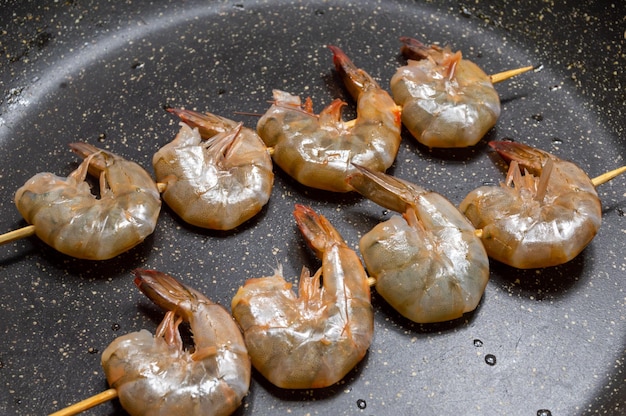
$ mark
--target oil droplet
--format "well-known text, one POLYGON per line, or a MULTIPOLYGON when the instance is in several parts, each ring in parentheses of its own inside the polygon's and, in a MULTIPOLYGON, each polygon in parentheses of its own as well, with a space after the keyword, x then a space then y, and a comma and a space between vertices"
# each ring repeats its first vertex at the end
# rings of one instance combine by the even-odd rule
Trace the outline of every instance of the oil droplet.
POLYGON ((546 409, 541 409, 537 411, 537 416, 552 416, 552 414, 550 410, 546 409))
POLYGON ((560 138, 554 137, 552 139, 552 143, 556 145, 560 145, 564 143, 563 142, 560 138))
POLYGON ((365 400, 361 399, 358 399, 356 402, 358 408, 361 409, 365 409, 367 405, 365 400))
POLYGON ((106 134, 104 133, 100 133, 97 138, 98 142, 102 143, 104 142, 106 138, 106 134))
POLYGON ((537 121, 542 121, 543 119, 543 115, 539 114, 534 114, 530 117, 533 117, 531 118, 537 121))
POLYGON ((89 347, 91 348, 88 348, 88 353, 90 354, 94 354, 98 353, 98 349, 93 347, 89 347))
POLYGON ((492 354, 487 354, 485 357, 485 361, 488 365, 493 366, 496 364, 496 356, 492 354))
POLYGON ((383 210, 382 213, 383 216, 385 216, 389 214, 389 210, 383 210))
POLYGON ((559 85, 554 85, 549 87, 549 91, 556 91, 560 89, 562 87, 559 85))
POLYGON ((120 325, 118 323, 114 323, 113 325, 112 323, 111 329, 114 331, 118 331, 120 329, 120 325))
POLYGON ((478 339, 474 339, 473 341, 473 345, 476 347, 482 347, 483 345, 483 344, 482 340, 478 339))

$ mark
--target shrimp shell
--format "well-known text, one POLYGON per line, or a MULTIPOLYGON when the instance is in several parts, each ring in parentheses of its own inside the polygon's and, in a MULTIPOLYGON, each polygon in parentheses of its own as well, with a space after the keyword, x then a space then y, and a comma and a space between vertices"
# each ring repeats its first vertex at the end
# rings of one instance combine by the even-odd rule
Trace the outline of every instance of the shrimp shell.
POLYGON ((461 203, 460 208, 476 228, 482 229, 482 241, 490 257, 503 263, 520 269, 539 268, 560 265, 576 257, 592 240, 601 226, 601 203, 593 184, 585 172, 573 163, 561 159, 547 152, 519 143, 499 141, 489 143, 504 159, 511 162, 506 181, 498 186, 482 186, 469 193, 461 203), (524 168, 526 172, 523 177, 518 167, 524 168))
POLYGON ((345 183, 345 177, 354 170, 351 163, 358 163, 382 172, 392 165, 396 157, 401 139, 400 130, 401 126, 400 111, 388 93, 381 88, 373 78, 364 71, 357 68, 338 47, 328 46, 333 51, 335 66, 346 87, 357 102, 357 118, 351 122, 342 122, 341 109, 346 103, 337 98, 318 115, 312 113, 312 103, 309 98, 303 106, 299 97, 280 90, 273 90, 274 103, 257 124, 257 131, 268 147, 272 148, 272 157, 275 163, 289 175, 305 186, 336 192, 347 192, 351 190, 345 183))
POLYGON ((154 181, 144 169, 135 163, 86 143, 72 143, 71 148, 86 158, 66 179, 47 172, 35 174, 15 193, 15 203, 19 212, 27 222, 34 225, 36 235, 44 242, 62 253, 81 259, 104 260, 117 256, 140 243, 154 231, 161 206, 160 194, 154 181), (85 179, 88 172, 100 179, 100 199, 96 198, 85 179))
POLYGON ((207 416, 229 415, 237 409, 249 388, 251 373, 251 365, 242 335, 232 317, 225 308, 212 302, 198 291, 184 285, 169 275, 151 270, 135 270, 135 285, 154 302, 161 307, 168 310, 154 337, 146 330, 124 335, 114 340, 102 354, 102 363, 109 385, 117 390, 120 401, 125 410, 133 416, 146 415, 174 415, 207 416), (184 350, 178 327, 182 321, 188 322, 193 336, 195 351, 191 353, 184 350))
POLYGON ((494 126, 500 114, 500 100, 489 76, 472 62, 462 58, 461 52, 453 53, 449 47, 443 48, 434 45, 427 47, 415 39, 403 37, 402 53, 410 57, 406 66, 400 67, 390 81, 392 95, 396 103, 402 107, 402 121, 404 125, 419 142, 429 147, 450 148, 473 146, 494 126))
POLYGON ((181 128, 174 140, 160 149, 152 158, 157 181, 167 184, 162 196, 168 205, 187 223, 204 228, 220 230, 229 230, 235 228, 256 215, 269 200, 274 180, 272 162, 266 147, 263 142, 253 130, 244 127, 239 123, 210 113, 202 114, 188 110, 168 109, 183 120, 180 124, 181 128))
POLYGON ((408 319, 420 323, 431 323, 451 320, 475 309, 480 302, 489 278, 489 260, 480 239, 476 237, 474 228, 455 206, 442 196, 411 183, 386 174, 359 167, 359 172, 348 178, 348 182, 360 193, 382 206, 402 213, 402 217, 396 216, 376 226, 361 238, 359 246, 368 273, 376 279, 376 290, 391 306, 408 319))
POLYGON ((306 207, 297 204, 294 214, 300 229, 308 243, 322 261, 322 267, 312 277, 304 267, 299 283, 298 298, 281 275, 281 269, 277 270, 274 276, 250 279, 240 288, 232 301, 232 313, 242 328, 253 366, 272 383, 281 388, 301 389, 326 387, 338 382, 363 358, 370 345, 373 334, 373 311, 370 301, 370 291, 364 269, 356 253, 347 246, 339 234, 325 218, 306 207))

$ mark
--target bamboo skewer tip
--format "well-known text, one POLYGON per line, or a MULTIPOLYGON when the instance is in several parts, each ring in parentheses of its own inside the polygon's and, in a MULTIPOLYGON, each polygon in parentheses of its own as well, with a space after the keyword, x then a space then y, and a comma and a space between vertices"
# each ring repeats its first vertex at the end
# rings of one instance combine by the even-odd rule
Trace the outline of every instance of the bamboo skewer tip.
POLYGON ((35 225, 29 225, 22 228, 0 235, 0 245, 16 241, 20 239, 29 237, 35 234, 35 225))
POLYGON ((50 414, 49 416, 72 416, 96 406, 110 400, 117 398, 118 394, 116 389, 112 388, 104 391, 60 410, 56 412, 50 414))
POLYGON ((591 180, 594 186, 596 187, 605 183, 620 175, 621 174, 626 172, 626 165, 621 167, 613 170, 600 175, 592 179, 591 180))
POLYGON ((501 82, 518 75, 535 69, 535 66, 530 65, 532 66, 528 66, 514 69, 505 71, 491 75, 490 74, 490 79, 493 85, 494 84, 501 82))

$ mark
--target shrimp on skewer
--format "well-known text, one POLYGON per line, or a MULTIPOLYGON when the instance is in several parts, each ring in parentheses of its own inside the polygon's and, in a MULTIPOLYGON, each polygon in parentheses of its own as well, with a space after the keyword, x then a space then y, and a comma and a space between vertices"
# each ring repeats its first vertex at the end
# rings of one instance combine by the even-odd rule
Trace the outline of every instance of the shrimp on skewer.
POLYGON ((160 149, 153 157, 153 165, 156 175, 157 181, 166 185, 162 196, 166 203, 186 222, 199 227, 220 230, 231 230, 256 215, 269 200, 274 178, 271 158, 264 143, 253 130, 243 127, 240 123, 208 113, 204 114, 182 109, 167 109, 182 119, 180 131, 174 140, 160 149))
POLYGON ((402 213, 402 217, 394 216, 389 220, 379 224, 361 238, 359 245, 368 273, 376 279, 376 290, 391 306, 408 319, 420 323, 430 323, 446 321, 461 317, 464 313, 472 311, 477 307, 489 279, 489 260, 480 239, 476 237, 474 228, 455 206, 442 196, 416 185, 389 175, 357 166, 358 172, 348 178, 348 183, 357 191, 383 207, 402 213))
POLYGON ((334 55, 334 64, 347 89, 357 102, 357 119, 346 122, 341 120, 341 110, 345 103, 339 99, 335 100, 318 115, 314 114, 310 98, 302 107, 300 98, 279 90, 273 91, 274 103, 257 124, 257 131, 267 146, 271 148, 273 161, 288 174, 302 184, 310 187, 337 192, 347 192, 351 189, 345 183, 346 176, 354 171, 351 163, 357 163, 378 171, 384 171, 391 166, 396 157, 401 139, 400 109, 386 91, 381 88, 373 78, 364 71, 357 68, 338 47, 329 46, 334 55))
POLYGON ((305 267, 301 275, 297 297, 282 276, 279 268, 272 277, 249 279, 239 290, 231 302, 233 315, 242 328, 253 365, 261 374, 278 387, 296 389, 327 387, 341 380, 364 356, 371 343, 373 332, 373 311, 370 301, 370 291, 366 274, 356 253, 350 249, 327 219, 307 207, 296 205, 294 214, 299 227, 308 244, 322 261, 322 267, 311 277, 305 267))
POLYGON ((132 415, 229 415, 238 407, 249 388, 251 373, 251 365, 242 335, 234 320, 225 308, 212 302, 198 291, 186 286, 167 274, 151 270, 135 270, 135 285, 157 305, 168 310, 154 337, 146 330, 124 335, 113 341, 102 354, 102 363, 109 385, 117 390, 120 401, 125 410, 132 415), (193 353, 184 350, 178 327, 182 321, 188 322, 193 336, 195 349, 193 353))
POLYGON ((490 257, 508 265, 522 269, 548 267, 565 263, 577 256, 595 236, 601 224, 601 204, 592 180, 575 164, 561 159, 547 152, 519 143, 503 141, 496 141, 488 143, 510 164, 505 183, 495 186, 482 186, 469 193, 460 205, 460 209, 478 229, 482 229, 482 241, 490 257), (525 175, 519 169, 524 167, 525 175))
MULTIPOLYGON (((494 88, 492 78, 486 74, 473 62, 463 59, 460 51, 453 53, 449 47, 443 48, 433 45, 428 47, 413 38, 401 37, 402 46, 401 52, 409 59, 407 65, 399 68, 390 81, 392 95, 396 103, 402 107, 402 121, 405 126, 419 142, 429 147, 452 148, 474 146, 494 126, 500 114, 500 102, 498 94, 494 88)), ((516 72, 520 73, 534 68, 530 65, 516 72)))
POLYGON ((146 171, 135 163, 86 143, 72 143, 69 147, 86 159, 66 179, 47 172, 36 174, 16 191, 15 203, 19 212, 27 222, 33 225, 36 235, 47 244, 63 253, 77 258, 93 260, 106 260, 125 252, 140 243, 154 231, 161 206, 160 194, 154 181, 146 171), (93 195, 85 179, 88 172, 100 179, 100 199, 93 195))

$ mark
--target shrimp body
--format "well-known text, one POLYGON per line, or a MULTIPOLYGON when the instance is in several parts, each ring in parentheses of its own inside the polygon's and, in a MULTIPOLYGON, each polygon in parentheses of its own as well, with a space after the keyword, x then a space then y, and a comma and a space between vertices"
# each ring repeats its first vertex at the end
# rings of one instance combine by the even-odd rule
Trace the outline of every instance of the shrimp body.
POLYGON ((387 221, 379 224, 361 238, 359 245, 368 273, 376 279, 376 290, 391 306, 408 319, 420 323, 440 322, 458 318, 476 308, 482 296, 489 278, 489 264, 487 255, 480 240, 475 234, 475 229, 453 204, 437 193, 428 191, 416 185, 379 172, 374 172, 361 168, 359 172, 348 179, 349 183, 360 193, 382 206, 402 213, 402 217, 396 215, 387 221))
POLYGON ((382 89, 370 75, 355 66, 339 48, 330 46, 334 54, 334 64, 348 90, 357 102, 357 119, 345 123, 341 117, 341 109, 346 103, 337 98, 318 115, 314 114, 310 98, 303 107, 300 98, 278 89, 273 92, 274 103, 257 124, 257 131, 267 146, 271 148, 273 161, 289 175, 302 184, 310 187, 337 192, 346 192, 350 190, 345 181, 345 177, 354 171, 351 163, 357 163, 379 171, 384 171, 391 166, 397 154, 401 138, 400 110, 386 91, 382 89))
POLYGON ((500 99, 490 79, 474 62, 463 59, 460 51, 453 53, 448 47, 444 48, 433 46, 427 47, 416 40, 408 38, 400 38, 403 42, 402 53, 409 57, 407 65, 399 68, 390 81, 392 95, 396 103, 402 107, 402 121, 405 126, 419 142, 429 147, 450 148, 473 146, 494 126, 500 114, 500 99))
POLYGON ((233 229, 256 215, 269 200, 274 178, 271 159, 265 145, 255 132, 233 121, 211 114, 202 114, 187 110, 169 109, 182 119, 180 131, 173 141, 161 148, 153 157, 153 165, 156 175, 157 181, 166 185, 162 196, 166 203, 186 222, 199 227, 221 230, 233 229))
POLYGON ((149 270, 135 270, 135 284, 154 302, 161 307, 168 310, 154 337, 146 329, 116 338, 102 354, 102 363, 109 385, 117 390, 119 399, 125 410, 132 416, 143 415, 229 415, 238 407, 249 388, 251 373, 251 365, 241 333, 228 311, 221 306, 212 302, 199 292, 182 284, 167 274, 149 270), (184 350, 178 327, 182 321, 188 322, 192 333, 195 346, 193 354, 184 350))
POLYGON ((370 291, 364 269, 356 253, 347 246, 340 235, 324 217, 301 205, 297 205, 294 213, 299 227, 308 243, 322 261, 322 267, 311 277, 305 267, 302 272, 297 297, 278 269, 273 276, 250 279, 238 291, 232 301, 232 313, 242 328, 253 365, 261 374, 278 387, 296 389, 327 387, 339 381, 362 359, 370 345, 373 334, 373 311, 370 301, 370 291))
POLYGON ((498 186, 482 186, 471 192, 460 204, 460 208, 474 225, 482 230, 482 241, 490 257, 508 265, 522 269, 547 267, 562 264, 576 257, 594 237, 601 225, 601 204, 594 186, 590 179, 582 169, 547 152, 519 143, 502 141, 489 143, 504 159, 511 162, 506 181, 498 186), (519 167, 525 168, 526 172, 523 177, 519 167))
POLYGON ((47 172, 37 174, 27 181, 15 194, 15 203, 20 213, 27 222, 35 226, 36 235, 47 244, 63 253, 77 258, 93 260, 105 260, 116 256, 130 249, 141 242, 154 231, 160 210, 161 200, 156 184, 147 172, 137 164, 114 154, 85 143, 74 143, 70 145, 74 151, 85 157, 81 165, 66 178, 47 172), (100 178, 100 199, 96 198, 85 179, 88 172, 100 178))

